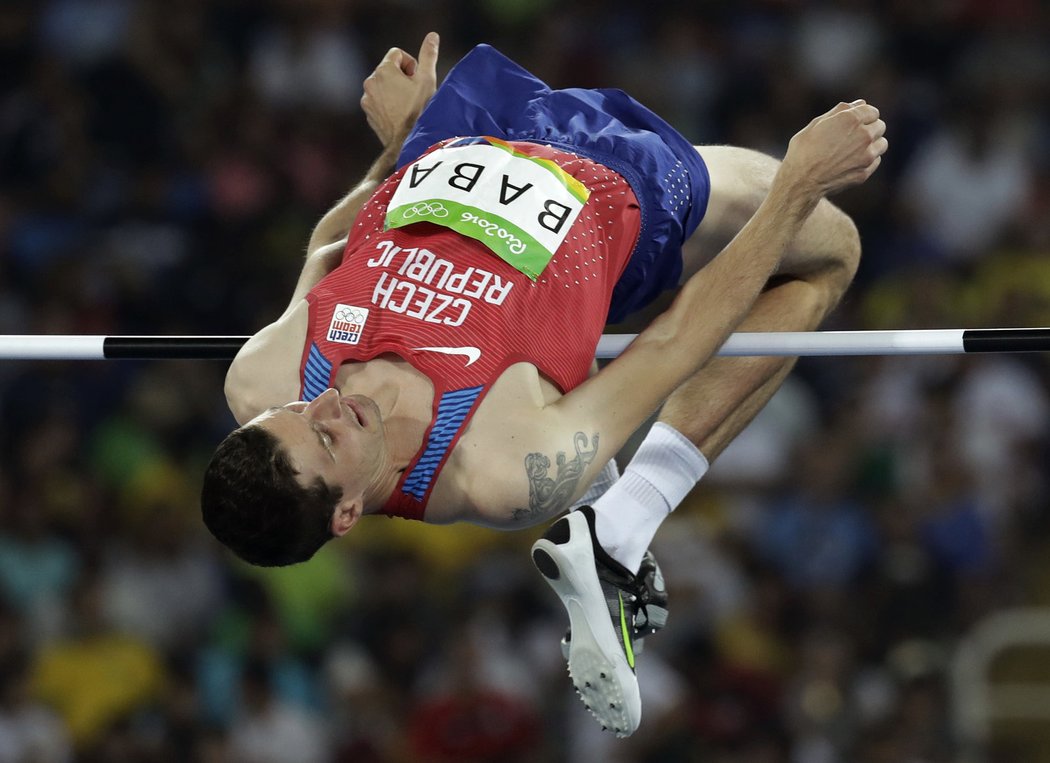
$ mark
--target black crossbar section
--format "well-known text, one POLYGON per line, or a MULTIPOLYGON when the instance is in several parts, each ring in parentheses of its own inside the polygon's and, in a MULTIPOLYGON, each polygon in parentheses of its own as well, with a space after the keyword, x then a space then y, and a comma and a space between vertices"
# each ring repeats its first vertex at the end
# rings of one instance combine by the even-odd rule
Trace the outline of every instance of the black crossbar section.
POLYGON ((1037 352, 1050 350, 1050 328, 1017 328, 1013 329, 969 329, 963 331, 962 340, 964 353, 1013 352, 1037 352))
POLYGON ((232 359, 247 340, 249 336, 217 336, 213 337, 201 336, 109 336, 103 340, 103 353, 105 359, 232 359))

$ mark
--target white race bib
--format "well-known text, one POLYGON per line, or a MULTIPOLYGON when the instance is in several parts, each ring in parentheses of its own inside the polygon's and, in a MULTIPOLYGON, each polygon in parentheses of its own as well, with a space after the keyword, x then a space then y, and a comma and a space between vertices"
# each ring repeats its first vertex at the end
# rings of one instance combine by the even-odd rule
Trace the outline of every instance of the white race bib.
POLYGON ((491 137, 466 139, 441 148, 419 159, 407 168, 389 203, 385 223, 385 229, 402 227, 420 221, 435 223, 482 242, 498 256, 533 280, 538 277, 566 237, 590 193, 585 186, 552 161, 523 154, 504 141, 491 137))

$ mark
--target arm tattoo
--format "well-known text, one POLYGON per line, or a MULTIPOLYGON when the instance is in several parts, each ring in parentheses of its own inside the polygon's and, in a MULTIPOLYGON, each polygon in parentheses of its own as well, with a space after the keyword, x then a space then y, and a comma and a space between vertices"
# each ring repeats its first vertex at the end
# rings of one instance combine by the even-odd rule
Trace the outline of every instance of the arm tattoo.
POLYGON ((556 472, 553 477, 549 476, 551 460, 540 452, 529 453, 525 459, 525 469, 529 484, 529 507, 515 509, 512 514, 515 521, 525 524, 537 521, 567 509, 583 472, 596 456, 600 437, 596 432, 589 442, 584 432, 577 432, 574 436, 575 457, 567 458, 565 452, 558 452, 556 459, 556 472))

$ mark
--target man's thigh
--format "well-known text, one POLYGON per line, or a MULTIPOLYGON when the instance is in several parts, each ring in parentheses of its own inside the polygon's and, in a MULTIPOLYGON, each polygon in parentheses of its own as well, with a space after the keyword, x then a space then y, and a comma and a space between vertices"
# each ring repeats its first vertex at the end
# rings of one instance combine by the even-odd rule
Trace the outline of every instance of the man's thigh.
POLYGON ((752 216, 767 194, 778 165, 776 160, 757 151, 730 146, 698 146, 697 150, 707 166, 710 177, 710 195, 705 215, 699 226, 683 247, 683 282, 705 265, 728 244, 752 216))

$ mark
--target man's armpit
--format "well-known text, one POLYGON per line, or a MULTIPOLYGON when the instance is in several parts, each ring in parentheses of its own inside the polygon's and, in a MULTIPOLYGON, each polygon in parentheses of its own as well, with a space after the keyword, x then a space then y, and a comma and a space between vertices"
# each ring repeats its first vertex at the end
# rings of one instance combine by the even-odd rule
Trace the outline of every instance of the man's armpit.
POLYGON ((566 511, 570 506, 586 467, 594 461, 598 450, 599 435, 596 431, 589 439, 583 431, 576 433, 573 438, 574 455, 569 455, 564 451, 559 451, 555 458, 553 473, 551 459, 542 452, 528 453, 524 460, 524 468, 529 487, 529 508, 517 508, 512 511, 513 520, 520 525, 533 524, 566 511))

